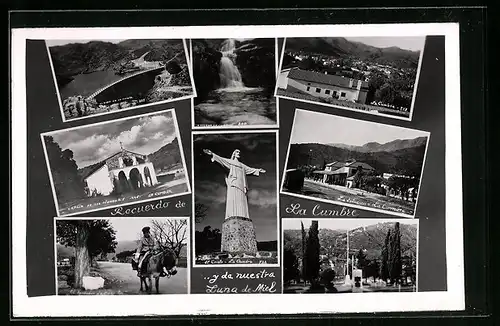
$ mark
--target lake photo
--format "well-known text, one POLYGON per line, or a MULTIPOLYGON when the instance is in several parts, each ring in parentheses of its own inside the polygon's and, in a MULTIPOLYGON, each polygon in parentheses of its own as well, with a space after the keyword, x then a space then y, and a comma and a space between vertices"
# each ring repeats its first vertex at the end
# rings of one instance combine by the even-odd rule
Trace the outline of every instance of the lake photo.
POLYGON ((276 81, 276 39, 202 39, 192 40, 193 77, 195 81, 197 96, 194 100, 194 127, 239 126, 272 126, 277 124, 276 107, 276 100, 273 93, 276 81))
POLYGON ((46 40, 56 84, 59 95, 62 114, 64 121, 129 109, 154 103, 194 97, 192 79, 187 62, 186 45, 183 40, 170 40, 131 39, 127 40, 46 40))

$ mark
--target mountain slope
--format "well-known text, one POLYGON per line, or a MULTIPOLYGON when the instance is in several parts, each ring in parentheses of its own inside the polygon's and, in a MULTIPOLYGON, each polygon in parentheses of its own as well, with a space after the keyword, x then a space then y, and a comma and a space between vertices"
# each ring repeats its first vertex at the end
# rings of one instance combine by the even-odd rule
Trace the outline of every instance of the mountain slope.
POLYGON ((381 146, 370 143, 359 152, 356 147, 349 147, 345 148, 329 145, 314 143, 292 144, 289 153, 287 169, 295 168, 306 165, 312 165, 321 170, 326 163, 338 161, 346 161, 350 159, 367 163, 380 173, 392 173, 410 175, 419 177, 422 169, 426 145, 426 141, 420 140, 414 143, 410 142, 405 142, 398 145, 388 143, 387 146, 381 146), (392 151, 373 151, 368 149, 370 148, 386 148, 392 151), (410 146, 410 144, 420 144, 414 147, 403 147, 406 145, 410 146))
POLYGON ((148 155, 149 161, 153 163, 154 166, 157 173, 163 171, 168 170, 177 166, 182 166, 181 155, 177 137, 170 143, 165 145, 155 152, 148 155))
POLYGON ((407 148, 417 147, 422 145, 426 145, 427 137, 418 137, 413 139, 397 139, 387 143, 381 144, 377 142, 370 142, 365 144, 361 146, 348 145, 340 143, 327 144, 335 147, 347 149, 360 152, 375 152, 384 151, 391 152, 407 148))
MULTIPOLYGON (((360 249, 366 250, 367 259, 379 259, 381 255, 381 251, 388 231, 394 229, 395 223, 391 222, 384 222, 354 229, 349 231, 349 245, 350 253, 353 254, 360 249)), ((345 258, 347 247, 347 235, 345 230, 334 230, 321 228, 321 220, 320 222, 319 237, 322 254, 334 254, 334 256, 345 258)), ((417 230, 417 226, 413 224, 406 224, 400 223, 401 243, 402 256, 409 255, 416 256, 417 230)), ((302 257, 301 240, 301 230, 288 230, 284 229, 284 244, 285 248, 292 249, 298 257, 302 257)), ((306 235, 308 230, 306 228, 306 235)))
POLYGON ((380 48, 372 46, 359 42, 350 41, 341 37, 336 38, 291 38, 286 40, 286 50, 302 51, 314 54, 318 54, 327 55, 333 57, 353 57, 358 59, 372 61, 381 64, 393 65, 400 68, 416 68, 418 65, 420 51, 412 51, 399 48, 394 46, 385 48, 380 48))

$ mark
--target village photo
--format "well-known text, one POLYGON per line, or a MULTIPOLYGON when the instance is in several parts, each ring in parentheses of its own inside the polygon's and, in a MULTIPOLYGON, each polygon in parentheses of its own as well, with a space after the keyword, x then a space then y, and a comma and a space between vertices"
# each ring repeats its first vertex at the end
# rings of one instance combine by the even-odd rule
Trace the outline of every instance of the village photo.
POLYGON ((193 132, 193 189, 194 195, 193 212, 195 223, 193 230, 195 258, 194 266, 265 264, 278 265, 278 214, 277 207, 278 193, 277 170, 277 133, 274 131, 236 132, 205 133, 193 132))
POLYGON ((282 193, 300 197, 406 217, 414 217, 430 132, 405 128, 298 109, 295 114, 286 163, 286 168, 281 189, 282 193))
POLYGON ((284 47, 275 96, 286 97, 301 101, 399 118, 411 121, 414 100, 416 93, 421 62, 426 36, 391 36, 389 37, 341 37, 287 38, 284 43, 284 47))
POLYGON ((51 63, 62 112, 63 121, 71 120, 149 105, 155 103, 163 103, 168 101, 194 97, 192 74, 188 65, 187 44, 181 39, 114 39, 112 40, 45 40, 51 63))
POLYGON ((193 66, 193 76, 195 84, 197 97, 193 99, 194 104, 193 127, 221 127, 225 126, 252 127, 272 127, 277 125, 277 103, 274 93, 276 82, 277 61, 276 54, 276 39, 272 38, 265 39, 195 39, 191 41, 193 66))
POLYGON ((58 215, 71 215, 151 200, 171 197, 190 193, 190 189, 183 152, 174 109, 148 114, 50 132, 41 134, 50 179, 58 215))
POLYGON ((158 218, 128 217, 109 219, 101 218, 55 219, 55 242, 57 289, 57 295, 101 295, 168 294, 188 294, 188 273, 189 231, 187 218, 158 218))
POLYGON ((284 293, 350 293, 379 292, 417 292, 417 257, 418 219, 406 220, 364 219, 306 219, 288 218, 282 220, 283 236, 283 265, 284 293))

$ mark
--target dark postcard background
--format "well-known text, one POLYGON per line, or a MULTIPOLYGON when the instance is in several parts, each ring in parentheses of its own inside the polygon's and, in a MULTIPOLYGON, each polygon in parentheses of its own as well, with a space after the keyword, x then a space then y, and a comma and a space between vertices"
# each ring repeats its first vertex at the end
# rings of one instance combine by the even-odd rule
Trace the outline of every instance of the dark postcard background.
MULTIPOLYGON (((280 183, 282 178, 294 115, 296 108, 320 112, 409 128, 417 129, 430 132, 430 136, 415 216, 420 220, 419 227, 418 270, 418 291, 447 291, 446 272, 445 198, 445 41, 445 36, 428 36, 426 40, 415 102, 414 104, 412 121, 408 121, 376 116, 364 113, 283 99, 279 101, 280 129, 280 183)), ((318 203, 322 209, 341 210, 343 206, 299 198, 292 196, 281 194, 280 199, 281 217, 312 218, 311 210, 318 203), (286 208, 297 203, 309 213, 303 217, 285 212, 286 208)), ((396 216, 364 210, 356 209, 356 215, 360 218, 401 218, 396 216)), ((353 132, 362 132, 362 130, 353 130, 353 132)), ((315 126, 311 126, 312 133, 315 126)))
MULTIPOLYGON (((420 220, 418 275, 418 291, 446 291, 445 206, 445 129, 445 105, 444 36, 427 37, 412 121, 410 122, 328 107, 283 99, 279 100, 280 127, 279 132, 279 182, 281 182, 295 108, 311 110, 371 121, 424 130, 431 133, 416 215, 420 220)), ((28 296, 55 295, 53 219, 56 213, 39 133, 125 117, 174 108, 178 120, 189 180, 191 180, 191 139, 190 135, 191 117, 190 99, 65 123, 61 119, 60 111, 44 42, 28 40, 27 45, 26 73, 28 149, 27 267, 28 296)), ((232 272, 258 272, 264 268, 253 267, 249 268, 191 268, 191 293, 205 293, 206 276, 214 273, 223 274, 225 270, 232 272)), ((134 215, 141 216, 189 216, 191 212, 191 194, 163 200, 170 202, 168 208, 134 215)), ((284 211, 291 203, 299 203, 310 211, 316 202, 280 194, 280 205, 281 217, 294 217, 284 211)), ((358 217, 391 217, 391 216, 357 209, 358 217)), ((280 268, 265 268, 275 273, 278 284, 277 293, 281 292, 281 277, 280 268)), ((109 217, 112 209, 81 215, 109 217)), ((338 209, 342 206, 320 203, 324 209, 338 209)), ((277 44, 281 55, 282 38, 277 44)), ((142 204, 126 206, 131 209, 142 204)))

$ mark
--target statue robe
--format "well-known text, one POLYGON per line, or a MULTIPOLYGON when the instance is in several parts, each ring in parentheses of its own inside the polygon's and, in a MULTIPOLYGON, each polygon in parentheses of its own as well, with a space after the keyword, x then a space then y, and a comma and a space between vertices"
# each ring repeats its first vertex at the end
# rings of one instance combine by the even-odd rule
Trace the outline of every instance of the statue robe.
POLYGON ((227 187, 226 208, 225 219, 235 216, 249 218, 247 194, 248 190, 246 175, 252 175, 259 176, 260 169, 252 168, 249 167, 235 159, 224 158, 216 154, 212 153, 212 162, 216 162, 229 169, 229 173, 225 179, 227 187))

